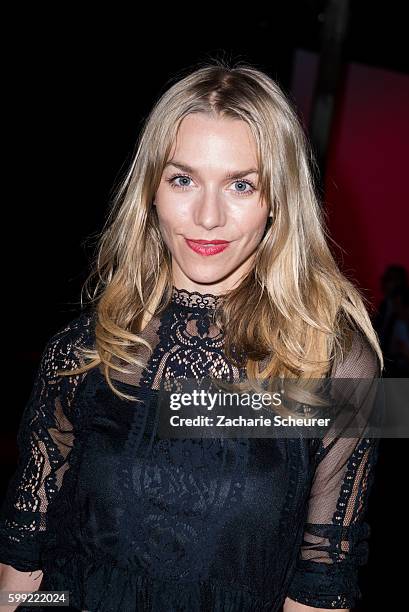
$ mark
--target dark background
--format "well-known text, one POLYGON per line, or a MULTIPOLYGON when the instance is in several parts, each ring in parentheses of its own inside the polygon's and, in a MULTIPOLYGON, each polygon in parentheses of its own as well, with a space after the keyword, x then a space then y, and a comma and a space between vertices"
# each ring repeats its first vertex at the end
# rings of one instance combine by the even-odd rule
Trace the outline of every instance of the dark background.
MULTIPOLYGON (((291 87, 295 53, 299 49, 321 54, 326 2, 303 1, 228 7, 205 5, 134 7, 109 4, 92 11, 65 5, 65 10, 35 6, 15 11, 4 26, 10 35, 6 58, 6 101, 11 105, 4 122, 11 132, 8 182, 11 188, 9 199, 10 227, 3 225, 4 237, 14 258, 11 268, 11 327, 13 331, 13 400, 4 407, 1 436, 2 482, 3 491, 16 462, 15 432, 31 387, 37 361, 47 339, 62 325, 79 314, 80 289, 85 280, 95 235, 102 229, 114 187, 129 163, 138 133, 153 103, 179 72, 213 58, 248 62, 273 76, 287 92, 291 87)), ((407 479, 406 440, 384 440, 377 477, 369 504, 369 518, 372 529, 369 564, 362 569, 363 602, 359 610, 399 610, 407 599, 396 569, 405 559, 401 541, 405 528, 403 486, 407 479)), ((404 3, 357 0, 351 2, 347 34, 342 50, 343 64, 355 62, 407 75, 407 23, 404 3)))

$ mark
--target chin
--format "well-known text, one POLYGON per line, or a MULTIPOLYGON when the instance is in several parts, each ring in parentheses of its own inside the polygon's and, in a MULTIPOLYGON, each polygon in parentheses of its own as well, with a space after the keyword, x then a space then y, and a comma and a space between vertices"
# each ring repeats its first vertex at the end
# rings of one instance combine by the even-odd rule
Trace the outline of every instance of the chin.
POLYGON ((231 272, 226 271, 225 269, 222 271, 209 271, 209 270, 201 272, 196 269, 191 271, 187 270, 182 270, 185 275, 193 282, 197 283, 210 284, 215 284, 221 281, 227 277, 231 272))

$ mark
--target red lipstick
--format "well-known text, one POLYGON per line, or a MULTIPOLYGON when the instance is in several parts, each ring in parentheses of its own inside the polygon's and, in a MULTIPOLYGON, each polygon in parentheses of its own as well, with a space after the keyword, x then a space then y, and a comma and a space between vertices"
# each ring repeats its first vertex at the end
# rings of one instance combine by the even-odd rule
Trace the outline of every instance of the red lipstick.
POLYGON ((197 239, 199 240, 185 238, 187 245, 194 251, 199 254, 207 256, 216 254, 221 252, 225 250, 229 245, 229 241, 221 240, 211 240, 197 239))

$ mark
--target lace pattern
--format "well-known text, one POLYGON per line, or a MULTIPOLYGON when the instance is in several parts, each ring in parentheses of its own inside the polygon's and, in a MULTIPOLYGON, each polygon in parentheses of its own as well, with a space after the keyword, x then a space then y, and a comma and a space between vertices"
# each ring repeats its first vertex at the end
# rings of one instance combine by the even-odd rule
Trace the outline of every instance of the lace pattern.
POLYGON ((180 289, 173 286, 172 289, 172 295, 171 299, 173 304, 183 306, 190 309, 215 309, 222 301, 222 296, 209 293, 201 293, 197 291, 189 291, 184 289, 180 289))
POLYGON ((40 552, 43 535, 47 535, 47 519, 49 506, 57 496, 63 482, 64 475, 70 466, 70 453, 75 440, 73 423, 72 406, 77 389, 85 375, 62 377, 57 375, 57 370, 78 367, 83 363, 79 358, 76 349, 79 344, 86 342, 89 335, 91 318, 84 313, 74 322, 66 326, 50 338, 42 354, 31 393, 22 416, 17 438, 19 457, 18 467, 9 485, 6 498, 2 507, 0 529, 2 541, 6 543, 6 556, 4 562, 10 561, 18 570, 25 571, 31 569, 33 565, 40 565, 40 552))

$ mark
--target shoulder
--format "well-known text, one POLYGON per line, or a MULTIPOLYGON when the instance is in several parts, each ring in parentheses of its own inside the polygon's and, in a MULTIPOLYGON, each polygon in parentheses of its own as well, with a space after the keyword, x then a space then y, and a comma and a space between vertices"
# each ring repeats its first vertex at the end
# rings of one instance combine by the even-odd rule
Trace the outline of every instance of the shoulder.
POLYGON ((62 423, 62 413, 66 419, 73 400, 82 381, 86 377, 87 373, 74 373, 70 375, 62 375, 61 370, 76 370, 86 364, 86 358, 80 348, 92 348, 94 321, 95 316, 92 312, 83 310, 80 314, 59 328, 48 339, 41 353, 34 376, 30 395, 24 410, 17 439, 21 448, 25 447, 28 433, 34 426, 47 428, 55 426, 56 420, 62 423))
POLYGON ((365 334, 360 329, 350 329, 345 336, 344 341, 342 355, 335 360, 331 371, 331 376, 338 378, 371 378, 380 377, 381 373, 379 358, 375 350, 365 334))
POLYGON ((59 369, 68 369, 80 367, 84 363, 81 353, 81 348, 94 349, 94 333, 96 313, 94 309, 88 308, 59 328, 49 337, 42 352, 40 363, 40 368, 47 371, 50 376, 55 375, 59 369))

